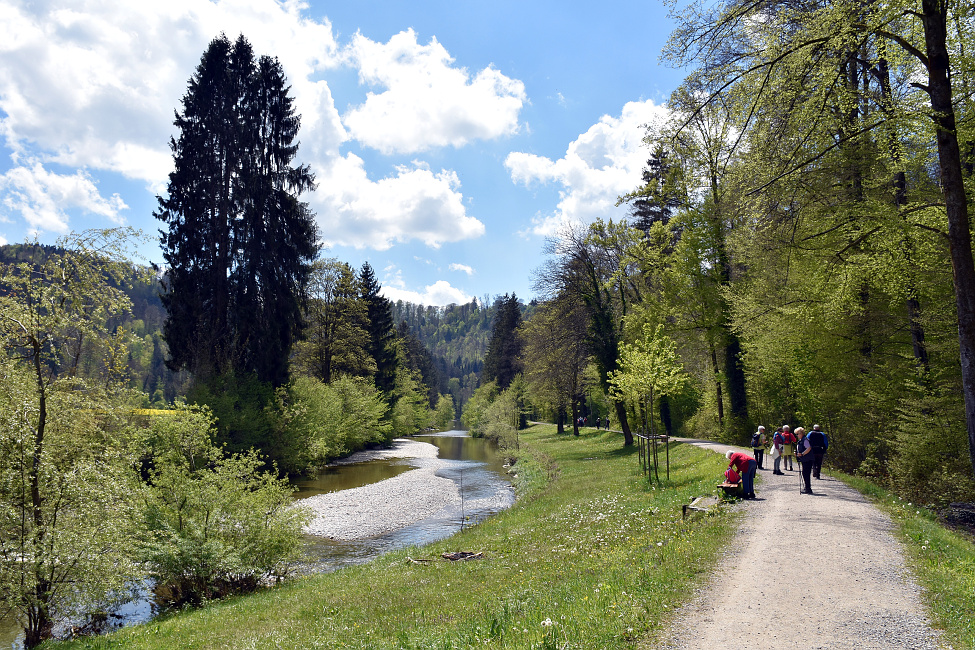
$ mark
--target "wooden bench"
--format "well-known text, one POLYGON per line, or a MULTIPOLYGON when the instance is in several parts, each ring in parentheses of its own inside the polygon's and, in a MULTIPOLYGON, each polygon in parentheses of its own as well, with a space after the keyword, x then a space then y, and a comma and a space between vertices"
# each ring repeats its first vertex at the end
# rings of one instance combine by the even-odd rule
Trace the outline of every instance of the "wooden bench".
POLYGON ((723 483, 718 485, 719 488, 723 490, 726 496, 734 497, 738 495, 740 488, 741 482, 733 483, 726 481, 723 483))

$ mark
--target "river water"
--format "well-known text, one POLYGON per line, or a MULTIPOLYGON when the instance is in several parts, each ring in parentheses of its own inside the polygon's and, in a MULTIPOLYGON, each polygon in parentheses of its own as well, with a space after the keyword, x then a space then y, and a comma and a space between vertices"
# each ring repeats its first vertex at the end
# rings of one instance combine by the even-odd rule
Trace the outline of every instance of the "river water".
MULTIPOLYGON (((366 563, 387 552, 426 544, 446 538, 512 505, 514 501, 514 494, 503 466, 504 461, 495 444, 484 439, 471 438, 465 431, 448 431, 435 434, 416 436, 416 441, 434 444, 439 450, 438 458, 446 462, 436 475, 455 481, 460 489, 461 501, 448 506, 433 516, 384 535, 352 541, 339 541, 306 535, 307 560, 301 571, 305 573, 326 572, 357 564, 366 563)), ((297 500, 322 493, 350 489, 378 482, 413 469, 418 465, 408 459, 387 459, 325 468, 316 478, 295 482, 297 500)), ((128 604, 117 612, 123 625, 143 623, 151 619, 156 610, 147 598, 128 604)), ((0 648, 22 649, 21 636, 16 620, 0 619, 0 648)))

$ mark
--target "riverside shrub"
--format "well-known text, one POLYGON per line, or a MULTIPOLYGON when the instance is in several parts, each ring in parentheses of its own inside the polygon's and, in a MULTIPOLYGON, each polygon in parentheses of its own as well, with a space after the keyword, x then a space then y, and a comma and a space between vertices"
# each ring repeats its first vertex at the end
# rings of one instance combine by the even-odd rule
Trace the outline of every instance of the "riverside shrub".
POLYGON ((172 603, 200 603, 207 599, 250 591, 265 583, 285 576, 301 552, 302 529, 310 517, 307 509, 293 505, 291 485, 271 472, 262 471, 263 462, 254 451, 226 456, 213 442, 215 431, 211 415, 206 409, 182 408, 169 415, 154 418, 145 434, 145 477, 141 529, 137 544, 137 554, 156 581, 158 596, 172 603))
POLYGON ((373 444, 384 444, 392 438, 392 426, 385 416, 388 408, 380 393, 370 381, 359 378, 342 377, 327 385, 316 379, 308 377, 297 377, 286 390, 279 391, 280 411, 284 414, 280 439, 286 450, 283 456, 282 470, 294 474, 310 471, 322 466, 332 460, 373 444))

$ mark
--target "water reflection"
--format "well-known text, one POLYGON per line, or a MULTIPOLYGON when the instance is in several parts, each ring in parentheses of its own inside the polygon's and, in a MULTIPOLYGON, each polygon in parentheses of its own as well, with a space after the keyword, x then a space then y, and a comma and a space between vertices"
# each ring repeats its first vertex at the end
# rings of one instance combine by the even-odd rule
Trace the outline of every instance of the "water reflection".
POLYGON ((413 465, 402 459, 369 461, 361 463, 328 467, 321 471, 316 477, 293 481, 295 488, 294 496, 299 499, 310 497, 319 494, 328 493, 365 486, 390 478, 413 469, 413 465))
POLYGON ((14 650, 23 650, 23 633, 22 626, 15 616, 9 616, 0 618, 0 647, 5 648, 11 648, 14 650))

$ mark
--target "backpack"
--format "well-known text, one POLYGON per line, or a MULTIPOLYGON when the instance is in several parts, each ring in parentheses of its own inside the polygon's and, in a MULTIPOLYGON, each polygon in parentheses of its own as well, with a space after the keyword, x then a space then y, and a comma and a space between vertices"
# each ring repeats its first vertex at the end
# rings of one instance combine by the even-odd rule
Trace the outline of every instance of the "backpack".
POLYGON ((738 473, 732 468, 728 468, 725 473, 725 477, 728 483, 736 483, 740 482, 740 477, 738 473))
POLYGON ((754 448, 760 447, 760 434, 756 432, 752 434, 751 442, 751 446, 754 448))
POLYGON ((778 445, 780 445, 784 444, 784 440, 782 435, 780 432, 776 432, 773 437, 773 442, 778 445))
POLYGON ((812 431, 809 435, 809 439, 815 452, 820 453, 824 452, 826 449, 826 442, 825 435, 820 431, 812 431))
POLYGON ((783 433, 783 439, 786 444, 794 444, 796 441, 794 434, 791 431, 783 433))

